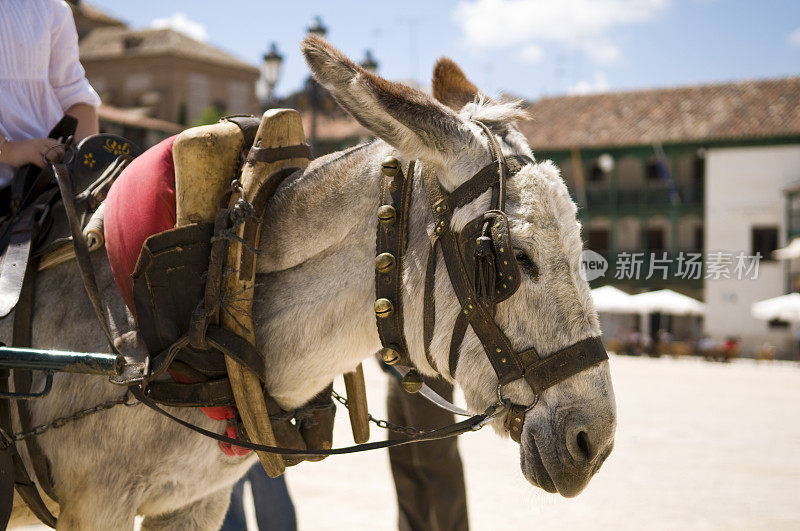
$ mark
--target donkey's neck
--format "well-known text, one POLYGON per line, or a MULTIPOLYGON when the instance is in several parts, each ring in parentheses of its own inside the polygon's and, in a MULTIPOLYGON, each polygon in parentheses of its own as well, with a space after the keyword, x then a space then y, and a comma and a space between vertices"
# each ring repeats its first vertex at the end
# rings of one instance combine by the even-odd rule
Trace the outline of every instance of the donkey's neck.
POLYGON ((350 370, 380 347, 373 310, 376 215, 380 183, 380 162, 392 149, 381 141, 320 159, 282 186, 268 206, 261 235, 262 254, 259 258, 254 316, 258 346, 266 355, 268 390, 283 408, 295 408, 306 402, 327 385, 337 375, 350 370))

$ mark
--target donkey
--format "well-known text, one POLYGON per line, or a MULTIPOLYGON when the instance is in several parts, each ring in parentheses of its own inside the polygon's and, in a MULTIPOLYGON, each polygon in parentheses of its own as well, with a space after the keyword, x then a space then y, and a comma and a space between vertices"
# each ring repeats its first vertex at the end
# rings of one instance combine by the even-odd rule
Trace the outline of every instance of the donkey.
MULTIPOLYGON (((283 183, 267 207, 257 264, 258 284, 253 310, 258 347, 265 353, 268 391, 285 410, 302 406, 332 381, 380 348, 374 313, 375 222, 378 205, 381 160, 392 153, 405 165, 414 158, 434 166, 443 188, 450 191, 491 161, 489 147, 475 120, 488 124, 506 154, 533 155, 514 122, 526 117, 519 104, 488 101, 450 60, 439 61, 434 76, 434 93, 439 101, 404 85, 392 83, 364 71, 323 39, 308 37, 301 46, 313 75, 347 111, 380 139, 319 159, 283 183)), ((41 434, 37 439, 51 465, 60 529, 130 529, 135 515, 144 515, 142 529, 217 529, 222 523, 232 485, 255 461, 255 456, 227 457, 218 450, 216 442, 186 430, 146 408, 120 406, 41 434)), ((507 209, 516 255, 525 276, 517 293, 497 307, 497 321, 517 349, 535 346, 543 356, 601 332, 586 281, 579 276, 580 232, 575 205, 552 162, 530 163, 507 183, 507 209)), ((603 362, 546 390, 526 414, 519 453, 522 473, 532 484, 567 497, 578 495, 611 451, 616 425, 616 409, 608 362, 603 362)), ((36 347, 96 351, 104 349, 104 336, 97 324, 73 262, 41 273, 36 288, 33 343, 36 347)), ((433 221, 421 183, 415 183, 411 207, 408 249, 403 272, 404 320, 411 360, 424 375, 437 376, 423 353, 423 283, 433 221)), ((59 373, 49 397, 31 403, 34 425, 122 395, 124 391, 100 378, 59 373)), ((480 412, 496 402, 497 379, 476 336, 469 330, 463 343, 455 380, 463 389, 469 407, 480 412)), ((450 334, 460 308, 440 257, 435 285, 436 321, 430 352, 436 367, 447 367, 450 334)), ((95 253, 93 260, 111 324, 125 353, 141 351, 133 320, 117 292, 104 253, 95 253)), ((455 213, 453 225, 464 224, 488 207, 488 192, 455 213)), ((532 404, 536 397, 521 380, 506 387, 503 393, 516 404, 532 404)), ((222 431, 223 427, 196 410, 172 409, 174 413, 207 429, 222 431)), ((23 523, 27 516, 23 507, 15 507, 13 524, 23 523)), ((1 322, 0 339, 10 339, 10 322, 1 322)), ((501 419, 493 427, 503 434, 501 419)))

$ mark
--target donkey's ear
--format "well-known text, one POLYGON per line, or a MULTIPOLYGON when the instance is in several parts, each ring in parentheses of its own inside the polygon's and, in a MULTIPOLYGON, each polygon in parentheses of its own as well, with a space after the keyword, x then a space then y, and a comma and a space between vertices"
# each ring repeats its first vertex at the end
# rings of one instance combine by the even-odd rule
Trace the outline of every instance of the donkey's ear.
POLYGON ((301 49, 315 79, 329 91, 340 105, 350 113, 354 118, 381 138, 407 155, 436 162, 446 162, 449 158, 458 156, 474 139, 466 125, 454 112, 420 91, 402 84, 390 82, 372 74, 358 66, 324 39, 312 35, 302 40, 301 49))
POLYGON ((463 106, 475 100, 479 96, 486 99, 486 97, 474 84, 469 81, 459 66, 452 60, 446 57, 442 57, 437 62, 434 68, 432 86, 434 98, 449 107, 457 111, 461 110, 463 106))

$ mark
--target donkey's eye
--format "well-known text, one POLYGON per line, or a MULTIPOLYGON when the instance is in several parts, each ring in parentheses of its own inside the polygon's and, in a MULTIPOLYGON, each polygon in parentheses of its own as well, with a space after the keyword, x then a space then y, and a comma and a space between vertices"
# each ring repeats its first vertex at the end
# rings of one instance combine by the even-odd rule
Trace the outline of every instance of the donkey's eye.
POLYGON ((522 272, 530 276, 535 279, 538 277, 539 273, 538 268, 536 265, 524 251, 520 249, 515 249, 515 257, 518 264, 522 272))

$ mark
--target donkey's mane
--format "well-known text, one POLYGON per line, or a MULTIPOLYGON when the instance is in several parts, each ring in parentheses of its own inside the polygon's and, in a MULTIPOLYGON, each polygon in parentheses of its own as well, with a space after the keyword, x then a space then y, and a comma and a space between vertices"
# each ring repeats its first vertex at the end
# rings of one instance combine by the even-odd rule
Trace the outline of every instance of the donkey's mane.
POLYGON ((466 104, 460 111, 460 115, 469 120, 482 122, 498 135, 515 151, 533 157, 532 153, 525 137, 516 127, 517 121, 528 120, 530 116, 525 107, 525 102, 520 99, 513 99, 493 100, 479 94, 474 101, 466 104))
POLYGON ((529 119, 529 115, 525 107, 525 102, 519 99, 491 100, 479 94, 474 101, 465 105, 461 111, 461 115, 469 119, 480 121, 491 127, 506 127, 517 121, 529 119))

